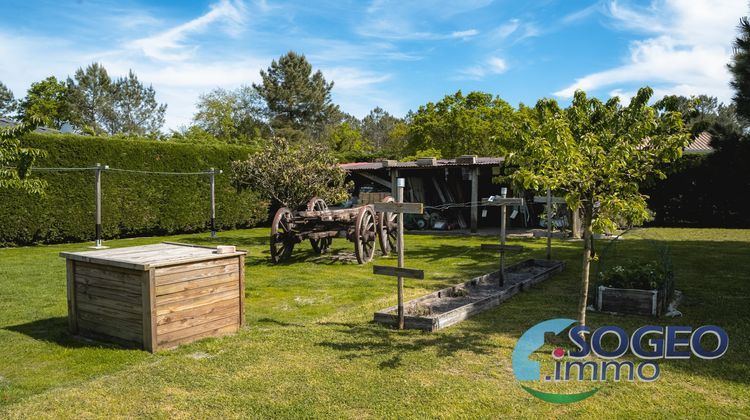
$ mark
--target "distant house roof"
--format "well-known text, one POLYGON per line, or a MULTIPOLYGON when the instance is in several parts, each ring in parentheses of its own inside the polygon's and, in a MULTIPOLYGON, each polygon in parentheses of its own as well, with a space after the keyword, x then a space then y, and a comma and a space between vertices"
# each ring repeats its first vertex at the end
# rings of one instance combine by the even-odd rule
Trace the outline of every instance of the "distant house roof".
POLYGON ((365 171, 392 168, 404 169, 413 168, 459 167, 490 166, 502 163, 506 159, 499 157, 460 157, 456 159, 435 159, 433 163, 429 157, 415 161, 400 162, 391 160, 389 161, 367 162, 357 162, 340 164, 339 167, 348 171, 365 171))
MULTIPOLYGON (((0 117, 0 127, 12 127, 18 125, 16 121, 6 118, 0 117)), ((55 129, 41 126, 35 129, 34 132, 45 133, 60 133, 60 131, 55 129)))
POLYGON ((704 131, 694 138, 689 145, 685 147, 684 152, 687 153, 710 153, 716 150, 710 145, 712 138, 711 133, 704 131))

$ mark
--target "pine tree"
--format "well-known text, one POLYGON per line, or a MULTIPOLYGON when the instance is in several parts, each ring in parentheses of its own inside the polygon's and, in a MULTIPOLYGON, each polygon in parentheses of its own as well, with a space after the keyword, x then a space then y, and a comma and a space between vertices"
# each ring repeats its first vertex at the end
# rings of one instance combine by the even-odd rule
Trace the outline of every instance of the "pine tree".
POLYGON ((69 100, 71 116, 71 121, 80 131, 91 134, 102 134, 111 133, 113 117, 113 84, 105 68, 98 63, 93 63, 84 70, 80 68, 76 71, 73 78, 68 78, 67 82, 69 90, 69 100))
POLYGON ((12 92, 6 85, 0 82, 0 117, 10 117, 15 110, 16 101, 12 92))
POLYGON ((331 90, 334 82, 327 83, 320 71, 312 72, 312 66, 303 55, 291 51, 280 57, 278 61, 274 60, 268 70, 261 70, 262 84, 253 84, 253 87, 266 102, 271 119, 271 124, 278 130, 294 130, 303 132, 315 138, 319 138, 325 127, 339 108, 331 102, 331 90))
POLYGON ((735 90, 735 94, 733 98, 737 108, 737 114, 746 120, 750 120, 750 20, 746 17, 742 17, 738 28, 739 34, 734 43, 734 51, 732 61, 728 66, 733 78, 731 85, 735 90))
POLYGON ((159 104, 155 98, 155 91, 152 86, 145 87, 131 69, 127 77, 120 78, 113 84, 112 117, 108 125, 110 134, 120 133, 121 134, 141 136, 157 133, 163 125, 165 120, 166 104, 159 104))

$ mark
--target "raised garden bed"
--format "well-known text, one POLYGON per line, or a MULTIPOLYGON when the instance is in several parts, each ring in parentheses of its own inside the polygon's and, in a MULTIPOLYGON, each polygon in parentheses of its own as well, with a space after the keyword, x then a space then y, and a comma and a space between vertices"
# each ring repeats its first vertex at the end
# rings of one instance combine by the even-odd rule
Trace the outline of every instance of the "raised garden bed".
MULTIPOLYGON (((532 285, 538 283, 563 270, 566 263, 559 261, 529 259, 505 268, 505 283, 502 288, 498 286, 499 271, 492 272, 453 286, 445 288, 405 303, 405 328, 429 331, 436 331, 459 322, 473 315, 494 307, 520 292, 526 290, 532 285)), ((397 325, 398 321, 396 305, 374 313, 374 321, 385 325, 397 325)))
POLYGON ((658 317, 668 311, 668 306, 674 295, 674 282, 671 264, 665 263, 660 264, 655 261, 646 262, 638 261, 629 261, 621 265, 616 265, 599 273, 594 297, 595 301, 595 310, 603 312, 640 315, 658 317))
POLYGON ((597 287, 596 304, 597 311, 653 316, 657 316, 661 315, 663 311, 664 293, 662 290, 651 290, 633 289, 615 288, 603 286, 597 287))

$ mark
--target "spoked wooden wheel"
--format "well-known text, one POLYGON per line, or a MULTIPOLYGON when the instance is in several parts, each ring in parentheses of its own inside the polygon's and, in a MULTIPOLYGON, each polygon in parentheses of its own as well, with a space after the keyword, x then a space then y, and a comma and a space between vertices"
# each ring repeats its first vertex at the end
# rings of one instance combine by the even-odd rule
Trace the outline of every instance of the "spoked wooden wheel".
MULTIPOLYGON (((315 253, 321 254, 325 253, 329 248, 332 242, 332 238, 328 238, 314 239, 310 238, 310 243, 315 253)), ((317 197, 313 197, 307 204, 307 211, 327 211, 328 207, 324 200, 317 197)))
POLYGON ((277 263, 290 257, 294 246, 292 227, 293 223, 292 218, 292 213, 287 207, 281 207, 276 213, 273 220, 271 228, 270 243, 271 258, 273 263, 277 263))
POLYGON ((355 248, 355 254, 359 263, 363 264, 371 261, 374 257, 375 239, 377 235, 376 219, 375 214, 371 206, 364 206, 360 208, 356 221, 354 238, 355 248))
MULTIPOLYGON (((384 212, 378 214, 378 236, 380 248, 383 255, 386 256, 393 252, 397 252, 397 213, 384 212)), ((381 201, 386 203, 395 201, 393 197, 387 196, 381 201)))

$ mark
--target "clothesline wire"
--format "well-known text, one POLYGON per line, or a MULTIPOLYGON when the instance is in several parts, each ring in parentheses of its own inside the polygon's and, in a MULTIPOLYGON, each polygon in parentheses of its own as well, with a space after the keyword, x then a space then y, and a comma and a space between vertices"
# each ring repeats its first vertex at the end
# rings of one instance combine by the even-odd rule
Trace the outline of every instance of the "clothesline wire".
MULTIPOLYGON (((219 174, 223 172, 219 170, 210 171, 212 170, 196 172, 177 172, 157 171, 137 170, 106 167, 101 166, 99 167, 93 166, 95 167, 74 167, 70 168, 56 167, 32 167, 32 171, 47 172, 66 172, 81 171, 96 170, 143 174, 158 175, 202 175, 219 174)), ((3 169, 16 169, 14 166, 4 166, 3 169)))

